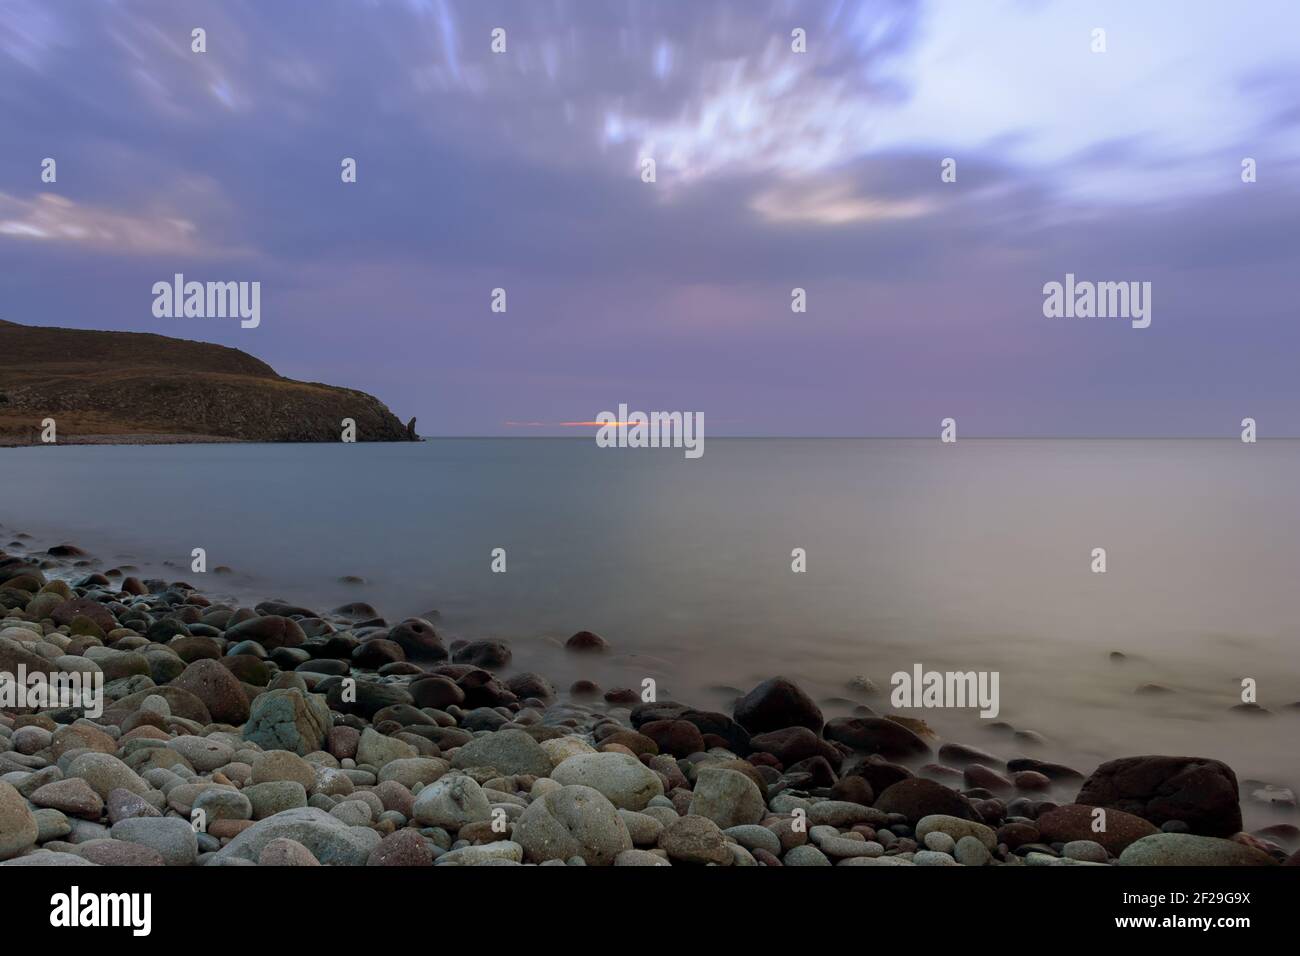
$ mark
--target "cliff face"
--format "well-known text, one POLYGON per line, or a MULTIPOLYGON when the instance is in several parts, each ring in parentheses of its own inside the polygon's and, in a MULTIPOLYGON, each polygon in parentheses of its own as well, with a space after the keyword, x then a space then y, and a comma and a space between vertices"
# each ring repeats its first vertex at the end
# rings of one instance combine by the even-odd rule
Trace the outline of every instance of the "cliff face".
POLYGON ((356 441, 415 441, 413 425, 408 429, 376 397, 354 390, 282 378, 267 364, 236 349, 151 334, 33 327, 0 321, 0 434, 11 442, 28 440, 45 417, 55 418, 60 442, 84 436, 193 436, 271 442, 339 441, 345 417, 356 421, 356 441))

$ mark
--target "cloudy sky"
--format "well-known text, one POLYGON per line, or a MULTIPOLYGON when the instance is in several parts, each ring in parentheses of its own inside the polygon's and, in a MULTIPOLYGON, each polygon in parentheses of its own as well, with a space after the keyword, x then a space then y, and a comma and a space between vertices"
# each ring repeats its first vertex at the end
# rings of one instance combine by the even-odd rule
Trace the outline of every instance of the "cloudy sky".
POLYGON ((430 435, 542 435, 615 408, 703 411, 709 435, 933 435, 948 415, 972 435, 1235 435, 1244 416, 1258 418, 1262 435, 1300 435, 1296 286, 1300 256, 1300 8, 1292 0, 1060 2, 1041 0, 661 0, 74 2, 0 0, 0 318, 34 324, 155 332, 242 347, 292 377, 367 389, 430 435), (261 281, 262 325, 242 330, 235 319, 155 319, 151 286, 180 272, 188 279, 261 281), (1083 280, 1152 282, 1151 327, 1136 330, 1124 319, 1045 318, 1042 286, 1069 273, 1083 280), (342 158, 357 159, 358 182, 341 182, 342 158), (807 290, 807 313, 791 312, 793 288, 807 290), (507 312, 489 310, 495 287, 507 290, 507 312), (207 53, 191 52, 193 28, 206 30, 207 53), (57 182, 41 182, 44 158, 57 159, 57 182), (956 159, 957 182, 941 182, 941 161, 956 159), (1258 182, 1241 182, 1245 157, 1256 160, 1258 182), (657 182, 642 182, 641 160, 655 159, 657 182), (505 29, 506 53, 492 53, 491 31, 505 29), (794 29, 806 30, 807 53, 791 51, 794 29), (1094 28, 1105 29, 1105 53, 1092 52, 1094 28))

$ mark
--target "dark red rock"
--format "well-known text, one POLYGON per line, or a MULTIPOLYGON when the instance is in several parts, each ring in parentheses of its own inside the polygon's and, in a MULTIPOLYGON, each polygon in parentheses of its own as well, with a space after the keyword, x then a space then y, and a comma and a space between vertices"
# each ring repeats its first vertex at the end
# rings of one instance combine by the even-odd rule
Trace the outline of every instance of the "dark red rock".
POLYGON ((414 795, 402 784, 394 780, 381 781, 372 789, 386 811, 396 811, 409 818, 414 816, 414 795))
POLYGON ((968 799, 957 792, 936 782, 922 778, 912 778, 895 783, 880 794, 875 803, 875 808, 884 812, 902 814, 913 827, 924 817, 934 814, 944 814, 968 820, 977 820, 978 816, 968 799))
POLYGON ((878 795, 894 784, 915 777, 910 769, 900 764, 893 763, 873 754, 848 771, 848 775, 863 777, 871 786, 878 795))
POLYGON ((450 678, 439 675, 431 675, 412 682, 408 687, 417 707, 426 707, 443 710, 450 706, 464 704, 465 692, 450 678))
POLYGON ((244 723, 248 719, 250 711, 250 702, 238 677, 220 662, 201 658, 188 665, 185 670, 168 685, 190 692, 204 704, 214 721, 236 725, 244 723))
POLYGON ((76 545, 66 544, 56 545, 47 549, 46 553, 55 557, 84 557, 89 556, 87 552, 76 545))
POLYGON ((639 728, 640 733, 654 741, 661 753, 667 753, 680 758, 705 751, 704 740, 698 728, 692 723, 682 720, 663 720, 646 723, 639 728))
POLYGON ((125 841, 105 838, 88 841, 79 845, 76 851, 79 856, 101 866, 165 866, 165 861, 160 852, 144 845, 125 841))
POLYGON ((315 618, 319 616, 314 610, 300 606, 296 606, 282 601, 274 600, 260 602, 255 607, 256 612, 261 615, 268 616, 315 618))
POLYGON ((1159 832, 1157 827, 1141 817, 1112 808, 1105 809, 1104 830, 1095 830, 1096 806, 1069 804, 1044 812, 1037 817, 1036 824, 1044 843, 1065 843, 1077 840, 1090 840, 1100 844, 1116 857, 1129 845, 1140 838, 1159 832))
POLYGON ((657 701, 646 703, 641 703, 631 709, 630 718, 633 727, 639 729, 642 724, 656 720, 679 719, 689 708, 684 705, 668 701, 657 701))
POLYGON ((1044 791, 1050 788, 1051 780, 1046 776, 1036 771, 1026 770, 1018 772, 1013 775, 1012 781, 1016 789, 1020 791, 1044 791))
POLYGON ((492 669, 506 667, 510 662, 513 653, 504 641, 494 640, 478 640, 465 643, 453 652, 452 660, 457 663, 465 663, 477 667, 492 669))
POLYGON ((863 778, 859 776, 846 776, 836 781, 831 788, 830 799, 853 803, 869 807, 873 805, 875 798, 874 792, 870 784, 863 778))
POLYGON ((978 787, 997 793, 1007 792, 1014 788, 1012 781, 988 767, 977 763, 973 763, 966 767, 963 773, 963 778, 967 787, 974 788, 978 787))
POLYGON ((405 660, 405 653, 400 645, 396 642, 380 638, 363 641, 351 654, 353 665, 363 668, 376 670, 390 663, 399 663, 405 660))
POLYGON ((1183 820, 1196 835, 1229 837, 1242 829, 1238 782, 1233 770, 1222 762, 1206 758, 1166 756, 1137 756, 1110 761, 1101 765, 1084 783, 1076 799, 1077 803, 1118 809, 1143 818, 1158 826, 1170 820, 1183 820))
POLYGON ((566 650, 583 653, 597 653, 605 651, 609 648, 608 642, 602 637, 592 632, 583 630, 576 633, 569 638, 565 644, 566 650))
POLYGON ((346 603, 330 611, 332 615, 354 622, 364 621, 380 617, 379 612, 369 603, 360 601, 346 603))
POLYGON ((465 694, 464 708, 470 709, 481 707, 496 707, 513 703, 518 699, 505 685, 501 683, 488 671, 477 669, 456 682, 465 694))
POLYGON ((268 651, 283 647, 296 647, 306 642, 306 635, 297 622, 283 616, 275 615, 267 615, 243 620, 228 627, 224 633, 224 638, 233 643, 245 640, 255 641, 268 651))
POLYGON ((834 719, 826 724, 825 735, 828 739, 838 741, 857 751, 868 753, 878 753, 887 756, 905 756, 930 754, 930 747, 923 739, 911 730, 894 721, 879 717, 843 717, 834 719))
POLYGON ((997 829, 996 838, 999 844, 1003 844, 1013 851, 1023 845, 1041 842, 1042 837, 1037 827, 1033 824, 1016 822, 1005 824, 997 829))
POLYGON ((819 755, 804 759, 786 767, 786 773, 793 775, 798 774, 807 774, 810 779, 810 787, 830 787, 834 785, 837 779, 835 771, 825 757, 819 755))
POLYGON ((272 671, 265 661, 251 654, 242 654, 220 658, 219 662, 236 676, 243 683, 265 688, 272 676, 272 671))
POLYGON ((359 744, 360 732, 354 728, 338 725, 330 728, 327 735, 327 751, 338 759, 355 758, 359 744))
POLYGON ((553 700, 557 693, 552 683, 541 675, 530 672, 525 672, 511 677, 505 682, 505 686, 520 699, 535 698, 545 701, 553 700))
POLYGON ((434 627, 428 620, 421 618, 410 618, 391 628, 388 633, 388 639, 400 645, 408 658, 415 660, 447 660, 448 653, 434 627))
POLYGON ((646 755, 654 756, 660 752, 655 740, 643 733, 627 729, 617 729, 612 732, 604 734, 600 739, 599 744, 617 744, 630 750, 639 757, 646 755))
POLYGON ((750 738, 750 747, 754 750, 773 754, 785 766, 810 758, 820 756, 838 766, 840 759, 839 753, 828 743, 807 727, 801 726, 794 726, 759 734, 750 738))
POLYGON ((962 771, 940 764, 931 762, 921 766, 918 771, 919 776, 938 782, 959 790, 964 784, 964 777, 962 771))
POLYGON ((992 827, 1000 825, 1007 815, 1007 809, 1002 800, 995 798, 972 800, 972 804, 978 816, 979 820, 992 827))
POLYGON ((187 664, 200 659, 208 659, 217 660, 222 657, 222 648, 218 641, 210 637, 198 636, 182 636, 168 642, 171 649, 187 664))
POLYGON ((78 598, 62 602, 50 612, 50 618, 56 625, 71 625, 76 617, 87 617, 106 633, 118 627, 118 622, 112 613, 103 603, 87 598, 78 598))
POLYGON ((752 750, 750 732, 726 714, 688 708, 681 711, 678 717, 694 724, 705 735, 713 735, 721 738, 726 742, 725 747, 740 756, 747 755, 752 750))
POLYGON ((736 721, 752 734, 798 726, 804 726, 816 733, 820 733, 824 722, 822 713, 812 699, 793 682, 783 677, 776 677, 761 683, 737 701, 733 712, 736 721))
POLYGON ((994 755, 970 746, 957 743, 945 743, 938 749, 938 757, 950 766, 963 767, 968 764, 977 764, 989 767, 1004 766, 1003 761, 994 755))
POLYGON ((1078 771, 1065 765, 1045 762, 1032 758, 1016 758, 1007 762, 1007 771, 1013 773, 1026 770, 1032 770, 1043 774, 1053 781, 1064 782, 1077 780, 1081 782, 1085 779, 1085 775, 1078 771))
POLYGON ((330 709, 345 714, 354 714, 369 719, 385 707, 395 704, 412 704, 413 700, 407 688, 392 684, 381 684, 370 680, 358 679, 351 687, 352 692, 345 694, 345 681, 331 679, 324 689, 327 703, 330 709))
POLYGON ((367 859, 366 866, 429 866, 432 862, 432 854, 427 842, 416 829, 403 828, 383 838, 367 859))

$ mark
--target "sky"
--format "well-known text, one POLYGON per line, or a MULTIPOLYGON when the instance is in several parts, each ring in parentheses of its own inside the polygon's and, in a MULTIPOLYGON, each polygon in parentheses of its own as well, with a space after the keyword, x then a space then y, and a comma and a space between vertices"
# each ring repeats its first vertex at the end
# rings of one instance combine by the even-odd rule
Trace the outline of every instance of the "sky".
POLYGON ((0 1, 0 319, 32 324, 159 333, 240 347, 290 377, 368 390, 427 435, 580 435, 602 410, 702 412, 708 435, 933 436, 950 416, 963 436, 1237 436, 1243 417, 1256 418, 1261 437, 1300 436, 1296 286, 1300 256, 1300 6, 1293 1, 803 0, 390 0, 0 1), (261 282, 261 320, 154 317, 152 285, 179 273, 188 280, 261 282), (1044 284, 1077 281, 1150 283, 1150 326, 1135 329, 1127 317, 1046 317, 1044 284), (342 182, 343 158, 356 160, 357 182, 342 182), (804 289, 807 311, 792 310, 792 289, 804 289), (505 312, 492 311, 493 289, 505 289, 505 312), (44 159, 56 160, 56 181, 42 181, 44 159), (192 50, 194 28, 205 30, 206 52, 192 50))

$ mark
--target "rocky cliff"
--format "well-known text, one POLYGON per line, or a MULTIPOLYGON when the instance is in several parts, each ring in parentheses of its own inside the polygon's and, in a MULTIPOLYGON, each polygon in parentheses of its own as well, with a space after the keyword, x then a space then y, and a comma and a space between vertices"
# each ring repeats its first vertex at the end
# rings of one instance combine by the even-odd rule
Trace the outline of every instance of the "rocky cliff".
POLYGON ((12 444, 35 440, 43 418, 55 418, 59 441, 147 439, 151 436, 278 442, 339 441, 344 418, 356 421, 356 441, 415 441, 414 420, 404 426, 381 401, 361 391, 283 378, 265 363, 237 349, 152 334, 35 327, 0 321, 0 439, 12 444))

